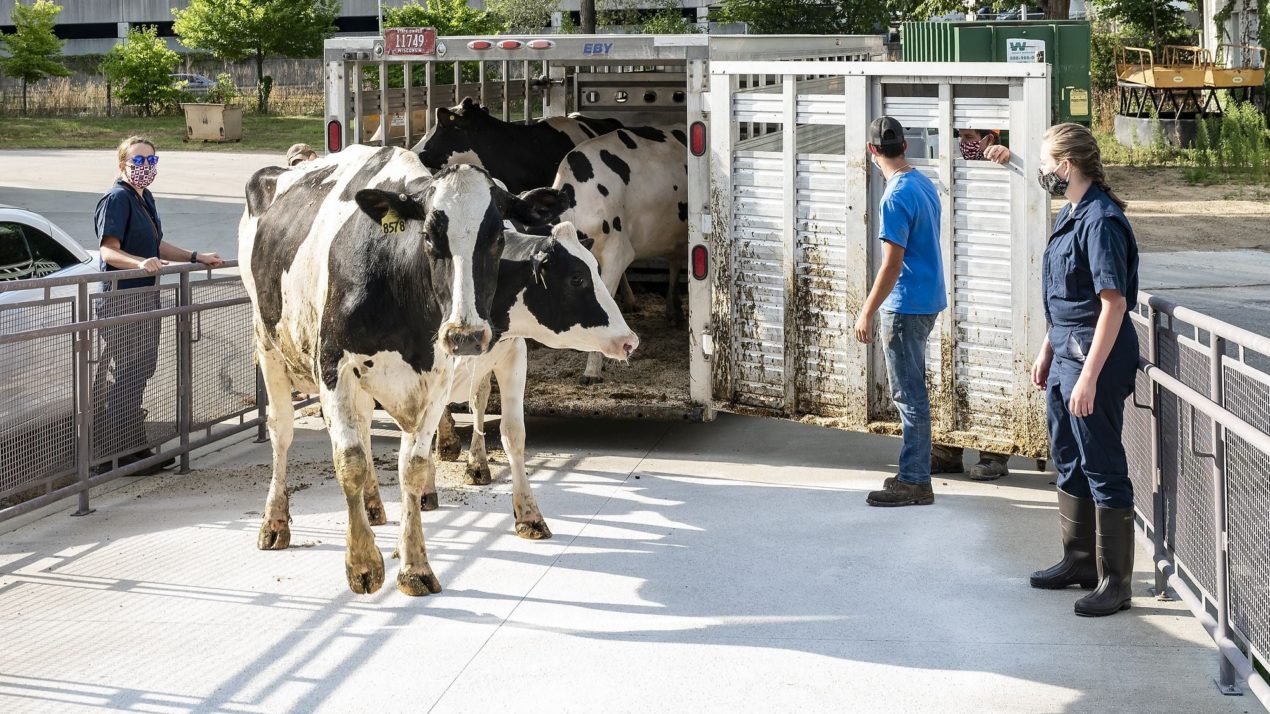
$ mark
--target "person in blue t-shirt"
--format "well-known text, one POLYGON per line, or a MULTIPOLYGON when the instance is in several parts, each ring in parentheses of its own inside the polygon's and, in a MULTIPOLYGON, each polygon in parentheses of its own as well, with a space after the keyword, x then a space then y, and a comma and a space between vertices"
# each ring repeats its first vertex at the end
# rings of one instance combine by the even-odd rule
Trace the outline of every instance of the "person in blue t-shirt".
MULTIPOLYGON (((119 172, 114 184, 99 201, 94 212, 95 231, 99 240, 102 271, 140 270, 153 274, 170 261, 187 261, 215 267, 223 262, 216 253, 186 250, 166 242, 153 196, 147 188, 157 176, 158 157, 152 141, 134 135, 122 141, 117 150, 119 172)), ((121 467, 155 455, 148 447, 142 405, 147 383, 156 370, 162 320, 154 319, 101 328, 102 346, 94 387, 95 403, 94 432, 97 436, 94 451, 101 455, 117 455, 121 467)), ((161 306, 159 293, 151 289, 157 280, 153 276, 105 282, 96 315, 103 319, 156 310, 161 306)), ((171 460, 134 474, 149 473, 170 464, 171 460)))
POLYGON ((931 420, 926 378, 926 343, 939 313, 947 307, 947 302, 940 242, 941 207, 935 184, 910 165, 904 155, 907 146, 902 125, 890 116, 876 118, 870 127, 868 151, 887 183, 880 207, 880 238, 883 242, 883 261, 855 326, 856 338, 865 344, 872 341, 874 313, 881 309, 880 329, 889 381, 904 432, 897 476, 886 479, 882 490, 869 493, 867 503, 876 506, 928 505, 934 502, 931 484, 931 420))

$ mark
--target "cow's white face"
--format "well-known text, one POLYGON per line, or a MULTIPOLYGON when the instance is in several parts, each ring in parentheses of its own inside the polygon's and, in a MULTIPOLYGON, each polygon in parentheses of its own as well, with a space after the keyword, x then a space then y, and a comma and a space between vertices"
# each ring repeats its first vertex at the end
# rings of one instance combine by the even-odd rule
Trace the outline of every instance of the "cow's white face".
POLYGON ((534 339, 548 347, 601 353, 613 359, 626 360, 638 347, 639 339, 626 323, 615 301, 600 278, 597 260, 579 239, 576 228, 566 221, 555 227, 550 238, 540 239, 531 256, 532 280, 512 307, 509 315, 511 327, 516 334, 534 339))

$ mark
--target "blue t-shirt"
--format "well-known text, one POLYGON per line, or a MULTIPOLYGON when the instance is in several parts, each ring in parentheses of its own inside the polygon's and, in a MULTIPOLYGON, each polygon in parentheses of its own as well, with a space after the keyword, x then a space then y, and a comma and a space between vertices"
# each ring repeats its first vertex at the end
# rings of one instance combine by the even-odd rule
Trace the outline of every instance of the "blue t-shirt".
MULTIPOLYGON (((141 258, 159 257, 159 247, 163 234, 161 224, 152 194, 147 190, 143 190, 144 201, 131 186, 119 178, 99 201, 94 212, 95 231, 99 241, 108 236, 119 239, 122 251, 141 258)), ((119 281, 118 288, 125 289, 156 284, 153 277, 119 281)), ((101 260, 100 265, 103 271, 119 270, 101 260)))
POLYGON ((900 277, 881 308, 892 312, 904 314, 932 314, 940 312, 947 307, 947 302, 940 244, 941 207, 936 187, 926 176, 914 169, 893 176, 887 183, 881 202, 880 238, 905 249, 900 277))

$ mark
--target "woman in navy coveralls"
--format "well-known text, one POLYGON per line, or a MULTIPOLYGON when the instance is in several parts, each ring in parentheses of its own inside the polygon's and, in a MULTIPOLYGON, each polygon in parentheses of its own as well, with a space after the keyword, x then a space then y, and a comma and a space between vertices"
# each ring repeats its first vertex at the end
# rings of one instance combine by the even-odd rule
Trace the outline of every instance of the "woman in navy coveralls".
POLYGON ((1032 382, 1045 391, 1052 453, 1058 473, 1057 484, 1064 558, 1057 564, 1030 576, 1033 588, 1057 589, 1074 585, 1095 589, 1075 603, 1075 613, 1084 616, 1111 615, 1130 606, 1134 551, 1133 494, 1122 437, 1124 402, 1134 389, 1139 353, 1137 334, 1127 313, 1137 305, 1138 253, 1135 238, 1123 211, 1125 204, 1108 187, 1094 134, 1081 125, 1069 123, 1051 127, 1042 142, 1039 182, 1051 196, 1068 198, 1057 218, 1044 255, 1043 288, 1048 336, 1032 368, 1032 382))

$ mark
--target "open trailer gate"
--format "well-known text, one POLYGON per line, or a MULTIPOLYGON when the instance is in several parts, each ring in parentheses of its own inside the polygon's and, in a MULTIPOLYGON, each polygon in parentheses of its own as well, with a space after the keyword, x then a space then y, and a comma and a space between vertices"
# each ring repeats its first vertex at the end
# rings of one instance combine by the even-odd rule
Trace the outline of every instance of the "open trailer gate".
POLYGON ((713 257, 713 281, 693 291, 693 314, 708 315, 706 354, 713 397, 724 409, 761 412, 855 429, 894 429, 896 423, 880 347, 858 344, 852 328, 881 258, 876 209, 884 183, 867 158, 866 133, 871 120, 884 114, 896 117, 907 129, 910 162, 935 182, 943 202, 941 235, 950 308, 942 314, 928 346, 936 441, 1044 458, 1048 448, 1040 396, 1029 384, 1028 368, 1045 335, 1040 292, 1040 262, 1048 227, 1048 200, 1031 177, 1047 122, 1049 91, 1045 64, 829 63, 715 61, 709 67, 709 196, 692 226, 693 245, 706 245, 713 257), (962 159, 957 148, 956 128, 1001 129, 1014 153, 1011 166, 962 159), (776 78, 775 84, 746 88, 741 78, 758 74, 776 78))
POLYGON ((690 266, 687 328, 669 326, 654 289, 626 314, 643 342, 630 367, 607 366, 605 383, 580 387, 583 355, 545 350, 531 352, 527 410, 534 413, 710 420, 716 408, 811 420, 846 428, 895 429, 881 352, 855 343, 851 327, 880 257, 874 215, 883 184, 866 160, 865 133, 871 118, 889 112, 909 128, 910 160, 941 187, 950 306, 931 340, 935 429, 940 441, 1044 456, 1043 409, 1027 381, 1027 366, 1045 334, 1039 311, 1039 271, 1048 219, 1047 200, 1030 177, 1048 115, 1048 73, 1045 65, 976 63, 928 65, 880 62, 883 44, 877 36, 679 36, 421 37, 411 43, 392 37, 340 38, 326 42, 328 151, 355 142, 413 147, 430 129, 435 110, 472 96, 506 121, 528 121, 575 112, 637 124, 684 127, 687 136, 690 266), (961 159, 955 150, 957 126, 1002 130, 1015 154, 1012 167, 961 159))

